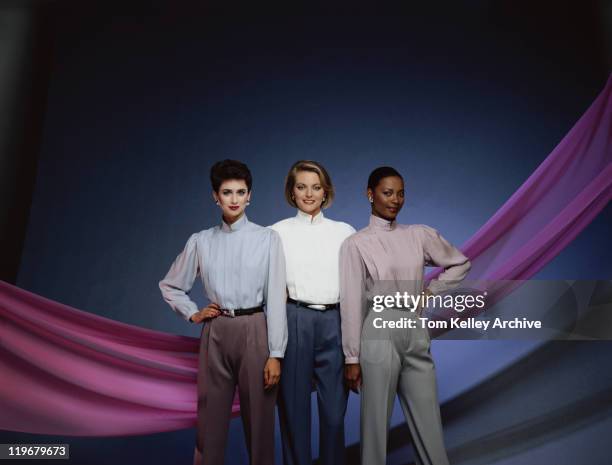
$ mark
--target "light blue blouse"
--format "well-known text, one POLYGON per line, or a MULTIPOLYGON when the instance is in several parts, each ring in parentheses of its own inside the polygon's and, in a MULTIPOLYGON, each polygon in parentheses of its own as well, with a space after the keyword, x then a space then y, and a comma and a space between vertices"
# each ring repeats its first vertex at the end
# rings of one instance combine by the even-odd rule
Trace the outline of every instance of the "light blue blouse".
POLYGON ((230 226, 224 222, 220 225, 191 235, 182 253, 178 255, 164 279, 158 283, 165 301, 186 320, 199 311, 197 304, 190 299, 188 295, 197 276, 201 277, 206 295, 210 301, 218 304, 221 308, 230 309, 250 308, 265 304, 270 357, 283 357, 287 343, 286 300, 286 283, 285 260, 281 241, 277 232, 250 222, 245 214, 230 226))

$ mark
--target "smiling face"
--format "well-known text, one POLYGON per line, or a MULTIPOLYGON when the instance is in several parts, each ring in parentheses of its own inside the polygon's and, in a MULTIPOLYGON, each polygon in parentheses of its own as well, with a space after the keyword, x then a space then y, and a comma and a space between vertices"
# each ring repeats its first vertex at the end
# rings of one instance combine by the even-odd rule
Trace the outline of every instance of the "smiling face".
POLYGON ((218 192, 213 192, 213 196, 215 200, 219 205, 222 210, 223 218, 227 224, 231 224, 241 217, 245 209, 247 204, 250 200, 250 193, 244 180, 232 179, 221 182, 218 192))
POLYGON ((321 207, 325 197, 325 192, 318 174, 314 172, 301 170, 297 172, 295 176, 295 183, 292 192, 293 198, 298 208, 303 212, 313 216, 317 215, 321 211, 321 207))
POLYGON ((396 176, 389 176, 381 179, 374 189, 367 189, 368 197, 372 199, 372 214, 387 220, 391 221, 395 220, 404 203, 404 184, 401 178, 396 176))

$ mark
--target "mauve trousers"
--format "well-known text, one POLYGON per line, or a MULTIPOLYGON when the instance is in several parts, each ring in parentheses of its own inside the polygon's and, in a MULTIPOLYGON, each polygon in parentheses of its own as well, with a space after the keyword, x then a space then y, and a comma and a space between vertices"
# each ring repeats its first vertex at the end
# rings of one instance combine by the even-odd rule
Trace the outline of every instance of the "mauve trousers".
POLYGON ((240 401, 240 409, 244 430, 250 465, 274 465, 274 411, 277 393, 277 387, 264 391, 264 368, 269 355, 265 314, 261 312, 257 314, 234 317, 219 316, 206 323, 202 331, 199 357, 198 390, 197 440, 193 465, 223 465, 234 394, 237 384, 240 401))

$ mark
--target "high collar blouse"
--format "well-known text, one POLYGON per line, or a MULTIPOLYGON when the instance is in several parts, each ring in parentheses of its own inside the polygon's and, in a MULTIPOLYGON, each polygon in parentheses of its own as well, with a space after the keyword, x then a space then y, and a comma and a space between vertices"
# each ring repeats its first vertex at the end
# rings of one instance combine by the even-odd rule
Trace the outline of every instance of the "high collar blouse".
POLYGON ((224 222, 220 225, 191 235, 182 253, 178 255, 164 279, 159 282, 162 295, 171 308, 187 320, 199 311, 196 303, 188 297, 197 276, 201 277, 206 295, 210 301, 218 304, 221 308, 232 309, 253 308, 264 304, 267 322, 269 351, 271 357, 283 357, 287 341, 285 261, 280 236, 274 231, 248 221, 246 215, 242 215, 237 221, 230 225, 224 222))
POLYGON ((347 223, 331 220, 325 217, 322 211, 315 216, 305 213, 298 209, 295 216, 278 222, 270 227, 279 233, 281 238, 286 261, 287 285, 288 294, 292 299, 313 304, 332 304, 339 302, 339 253, 341 245, 346 238, 355 232, 354 228, 347 223))
POLYGON ((400 290, 416 295, 421 293, 425 266, 436 266, 445 268, 438 278, 429 284, 429 289, 435 294, 442 292, 465 278, 471 266, 469 261, 460 251, 441 236, 437 230, 423 224, 404 225, 372 215, 368 226, 345 240, 341 248, 340 257, 340 305, 342 320, 342 337, 346 363, 358 363, 362 325, 368 310, 368 301, 375 294, 380 294, 382 290, 400 290))

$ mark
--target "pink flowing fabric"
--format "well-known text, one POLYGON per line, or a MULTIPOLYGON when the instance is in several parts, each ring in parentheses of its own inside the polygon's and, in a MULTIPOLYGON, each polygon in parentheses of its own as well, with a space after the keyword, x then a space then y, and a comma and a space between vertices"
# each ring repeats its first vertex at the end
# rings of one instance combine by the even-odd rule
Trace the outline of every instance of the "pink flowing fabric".
MULTIPOLYGON (((521 281, 530 279, 565 248, 607 205, 612 198, 612 74, 604 89, 585 113, 551 153, 523 184, 481 228, 461 247, 462 252, 472 261, 472 268, 468 277, 470 281, 482 280, 488 283, 487 306, 493 305, 521 285, 521 281)), ((438 313, 438 318, 446 319, 457 315, 451 311, 438 313)), ((443 270, 437 269, 426 275, 427 280, 436 278, 443 270)), ((464 317, 477 315, 480 311, 466 311, 464 317)), ((435 330, 434 335, 442 334, 445 330, 435 330)))
MULTIPOLYGON (((604 89, 585 113, 552 152, 510 198, 460 249, 472 261, 472 267, 469 276, 469 280, 528 280, 557 255, 590 223, 612 198, 612 74, 604 89)), ((428 275, 428 279, 435 278, 442 270, 437 269, 428 275)))
MULTIPOLYGON (((196 384, 198 339, 143 329, 77 310, 0 281, 0 429, 33 433, 90 436, 119 436, 169 431, 195 426, 196 412, 196 384)), ((563 140, 518 190, 461 249, 473 264, 469 279, 508 280, 528 280, 574 239, 612 199, 612 76, 601 94, 563 140)), ((438 270, 427 275, 430 279, 439 274, 438 270)), ((236 399, 233 413, 240 410, 236 399)))
POLYGON ((23 432, 94 436, 142 434, 174 430, 194 426, 196 415, 196 384, 198 339, 168 334, 125 324, 78 310, 31 293, 0 281, 0 428, 23 432))

